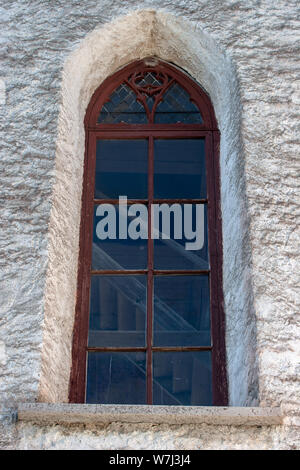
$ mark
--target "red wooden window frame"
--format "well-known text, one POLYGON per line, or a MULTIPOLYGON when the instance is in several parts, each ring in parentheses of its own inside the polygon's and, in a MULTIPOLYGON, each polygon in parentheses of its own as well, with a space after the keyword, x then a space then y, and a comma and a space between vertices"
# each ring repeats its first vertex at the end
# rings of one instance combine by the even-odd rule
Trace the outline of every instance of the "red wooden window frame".
MULTIPOLYGON (((90 291, 93 215, 94 204, 102 202, 94 199, 94 189, 97 139, 129 138, 149 138, 149 152, 148 173, 153 175, 153 138, 194 138, 205 137, 206 172, 207 188, 208 226, 208 237, 210 266, 209 273, 212 346, 208 349, 212 350, 212 378, 213 406, 224 406, 228 404, 228 394, 226 364, 225 333, 225 319, 223 303, 222 276, 222 231, 220 201, 219 149, 220 135, 210 99, 200 86, 179 69, 169 64, 155 59, 156 64, 150 66, 143 60, 132 63, 106 79, 94 93, 86 112, 85 121, 86 148, 85 153, 80 234, 77 294, 72 352, 72 364, 69 391, 69 401, 73 403, 83 403, 85 399, 86 377, 86 362, 89 320, 89 295, 90 291), (166 74, 182 86, 189 94, 191 99, 200 110, 203 120, 203 124, 153 124, 153 114, 147 124, 129 124, 125 123, 111 124, 97 123, 99 112, 113 91, 131 74, 146 71, 154 71, 166 74)), ((153 291, 153 240, 148 240, 148 269, 146 269, 148 294, 147 335, 152 334, 152 298, 148 293, 153 291)), ((147 346, 147 380, 147 400, 150 404, 152 399, 151 362, 151 352, 147 346)), ((148 183, 150 189, 148 201, 127 200, 129 204, 136 202, 146 202, 150 205, 153 200, 153 180, 150 176, 148 183)), ((198 350, 202 348, 156 348, 150 347, 151 351, 156 349, 171 350, 198 350)), ((177 271, 181 274, 199 274, 199 271, 177 271)), ((161 272, 156 271, 157 276, 176 272, 170 270, 161 272)), ((115 274, 114 271, 101 271, 101 274, 115 274)), ((106 203, 118 203, 118 201, 105 199, 106 203)), ((185 202, 172 199, 163 202, 185 202)), ((152 341, 147 338, 147 345, 152 341)), ((151 211, 147 212, 151 218, 151 211)))

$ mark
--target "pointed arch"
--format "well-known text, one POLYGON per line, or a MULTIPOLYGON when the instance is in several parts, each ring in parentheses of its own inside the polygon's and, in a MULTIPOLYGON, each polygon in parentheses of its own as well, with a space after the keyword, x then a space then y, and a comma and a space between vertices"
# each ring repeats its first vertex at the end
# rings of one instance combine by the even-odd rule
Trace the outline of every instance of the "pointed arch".
MULTIPOLYGON (((108 77, 98 88, 94 93, 88 106, 85 118, 85 126, 94 127, 98 124, 106 124, 105 119, 99 120, 104 107, 111 103, 120 106, 120 97, 118 100, 114 99, 116 93, 126 92, 133 101, 141 106, 134 112, 144 112, 147 117, 145 122, 154 123, 154 115, 160 112, 159 109, 174 87, 177 87, 176 92, 181 94, 187 103, 177 103, 182 106, 178 109, 178 113, 183 112, 188 102, 190 105, 187 110, 189 113, 193 112, 200 115, 200 119, 195 120, 194 123, 201 124, 203 129, 216 130, 217 124, 213 108, 210 100, 206 93, 190 78, 178 68, 166 62, 160 61, 154 57, 150 57, 139 61, 135 61, 127 65, 112 76, 108 77), (153 65, 146 65, 149 63, 153 65)), ((130 106, 124 102, 125 107, 123 113, 130 112, 130 106)), ((114 119, 114 123, 122 121, 114 119)), ((109 109, 113 112, 113 106, 109 109)))
MULTIPOLYGON (((193 147, 192 154, 196 166, 191 165, 189 172, 197 171, 197 161, 203 156, 203 167, 199 172, 195 187, 200 187, 200 180, 206 181, 204 191, 198 189, 198 204, 203 206, 207 212, 208 226, 209 263, 186 263, 176 274, 176 270, 163 270, 163 274, 180 275, 182 279, 189 280, 188 276, 200 275, 199 280, 208 282, 210 293, 208 297, 211 341, 202 346, 200 333, 193 344, 187 343, 181 353, 185 358, 190 351, 212 355, 207 368, 212 368, 211 375, 204 387, 212 388, 212 404, 225 406, 228 402, 225 344, 225 322, 223 306, 222 275, 222 233, 220 203, 219 160, 219 133, 212 105, 209 98, 199 85, 186 74, 169 64, 156 58, 148 58, 132 63, 120 70, 114 75, 105 80, 95 92, 87 109, 85 120, 85 126, 87 145, 85 156, 83 187, 77 301, 75 323, 75 333, 73 337, 72 365, 70 385, 70 402, 84 402, 86 394, 87 357, 107 351, 100 339, 90 350, 89 336, 90 306, 93 302, 91 286, 98 276, 106 276, 108 267, 111 275, 123 273, 128 279, 129 287, 124 294, 135 296, 135 290, 140 291, 140 285, 135 288, 132 275, 147 275, 146 335, 147 339, 144 352, 147 356, 147 404, 153 404, 152 389, 154 382, 152 362, 156 353, 152 324, 155 317, 153 310, 154 299, 153 286, 159 279, 161 272, 157 267, 156 249, 149 236, 147 244, 148 248, 147 265, 133 272, 120 265, 116 267, 116 260, 112 258, 110 262, 105 261, 103 266, 102 256, 106 261, 108 255, 103 244, 97 246, 92 232, 95 204, 103 204, 107 199, 106 193, 110 194, 111 189, 103 182, 107 189, 100 198, 98 192, 93 188, 97 170, 99 144, 115 142, 119 162, 125 138, 127 143, 143 138, 148 152, 148 190, 143 193, 144 199, 140 201, 150 211, 152 204, 160 203, 155 191, 154 150, 155 143, 167 142, 169 155, 174 149, 169 140, 178 147, 183 141, 185 148, 181 147, 180 159, 185 159, 188 144, 197 145, 197 150, 193 147), (186 116, 182 113, 176 114, 177 118, 173 123, 173 107, 171 107, 167 122, 159 123, 155 118, 158 103, 163 103, 167 92, 173 84, 177 84, 177 98, 182 100, 181 89, 185 90, 184 101, 192 102, 203 118, 194 122, 194 112, 189 110, 186 114, 192 117, 192 123, 186 123, 186 116), (128 88, 123 92, 123 102, 117 99, 117 108, 122 110, 118 115, 114 109, 111 122, 98 120, 104 105, 109 101, 112 94, 126 83, 128 88), (131 88, 135 94, 135 102, 141 102, 148 120, 138 118, 137 123, 127 119, 128 111, 128 103, 125 98, 131 88), (147 105, 148 96, 155 97, 151 112, 147 105), (92 253, 97 254, 100 260, 95 265, 92 253), (156 64, 149 67, 148 62, 156 64), (199 144, 204 146, 200 152, 199 144)), ((176 202, 183 204, 193 204, 193 199, 188 189, 183 200, 177 187, 176 202)), ((139 175, 135 173, 135 178, 130 180, 131 191, 139 175)), ((123 171, 122 178, 126 178, 128 170, 122 165, 123 171)), ((172 252, 172 259, 179 257, 178 251, 172 252)), ((130 94, 130 111, 133 106, 133 99, 130 94)), ((191 394, 195 396, 197 392, 194 385, 191 394)), ((111 204, 117 204, 117 200, 110 199, 111 204)), ((127 161, 125 154, 125 166, 131 165, 127 161)), ((101 311, 101 315, 105 317, 107 311, 101 311)), ((124 349, 117 348, 120 355, 124 349)), ((126 243, 122 250, 129 249, 126 243)), ((114 158, 110 152, 108 159, 114 158)), ((176 160, 171 167, 176 167, 176 160)), ((181 350, 175 348, 175 353, 181 350)), ((141 114, 140 110, 134 114, 141 114)), ((184 175, 181 182, 185 182, 184 175)))
POLYGON ((221 204, 223 216, 223 276, 224 306, 226 314, 226 332, 229 391, 229 403, 234 405, 257 404, 258 389, 255 332, 255 317, 253 309, 250 251, 248 241, 248 215, 245 191, 243 154, 240 130, 240 105, 238 79, 233 64, 215 41, 198 26, 166 13, 141 10, 119 18, 90 33, 74 50, 66 60, 62 74, 61 103, 58 127, 55 172, 50 222, 49 226, 48 267, 46 280, 44 326, 39 395, 40 401, 59 402, 68 401, 68 394, 76 298, 84 153, 86 144, 85 140, 84 117, 92 95, 102 82, 124 66, 142 58, 155 56, 184 70, 204 88, 211 99, 221 136, 220 146, 221 204))

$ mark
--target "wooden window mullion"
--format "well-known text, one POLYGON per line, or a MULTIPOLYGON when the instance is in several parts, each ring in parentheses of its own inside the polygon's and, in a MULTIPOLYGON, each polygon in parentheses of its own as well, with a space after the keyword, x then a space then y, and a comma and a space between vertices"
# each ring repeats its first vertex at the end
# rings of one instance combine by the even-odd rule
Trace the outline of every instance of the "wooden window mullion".
POLYGON ((153 202, 153 197, 154 189, 153 191, 154 169, 154 153, 153 136, 149 136, 148 146, 149 144, 148 157, 148 263, 147 286, 147 333, 146 337, 147 345, 147 359, 146 363, 147 373, 146 381, 147 393, 147 404, 152 404, 153 399, 152 394, 153 382, 152 357, 153 335, 153 262, 153 255, 154 243, 151 236, 152 218, 151 209, 153 202))

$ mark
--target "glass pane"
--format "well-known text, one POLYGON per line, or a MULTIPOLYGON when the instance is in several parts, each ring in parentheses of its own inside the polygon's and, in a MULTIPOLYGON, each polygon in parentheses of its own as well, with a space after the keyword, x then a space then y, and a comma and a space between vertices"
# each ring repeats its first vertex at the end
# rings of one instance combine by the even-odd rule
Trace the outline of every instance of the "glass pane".
POLYGON ((167 90, 163 97, 163 101, 160 102, 155 113, 155 123, 165 123, 167 124, 180 122, 189 124, 193 123, 198 124, 204 123, 197 106, 191 101, 188 93, 177 83, 175 83, 167 90))
POLYGON ((173 198, 177 199, 194 198, 206 198, 206 183, 205 160, 205 138, 200 139, 191 139, 163 140, 159 139, 154 141, 154 198, 173 198))
POLYGON ((95 194, 95 198, 102 199, 118 199, 119 196, 126 196, 135 199, 147 198, 148 144, 147 140, 97 140, 96 157, 95 194))
POLYGON ((146 360, 146 354, 143 352, 106 352, 102 353, 94 352, 88 352, 87 380, 86 403, 119 404, 146 404, 146 376, 145 372, 146 360))
POLYGON ((143 72, 138 75, 135 79, 135 85, 139 86, 140 91, 143 91, 143 87, 146 90, 152 89, 156 87, 160 87, 162 86, 164 82, 164 78, 163 77, 160 73, 155 71, 150 71, 152 72, 143 72))
MULTIPOLYGON (((95 205, 94 212, 93 240, 92 253, 92 269, 97 270, 108 270, 143 269, 147 267, 147 238, 139 238, 135 240, 129 237, 128 230, 132 221, 137 218, 133 217, 126 217, 126 213, 120 212, 118 205, 95 205), (120 239, 120 233, 123 230, 125 236, 127 232, 127 239, 120 239), (110 238, 102 239, 105 231, 110 238), (124 230, 122 228, 124 223, 124 230)), ((147 223, 145 229, 147 232, 147 223)))
POLYGON ((211 353, 206 351, 196 352, 153 352, 153 404, 158 405, 164 405, 207 406, 212 405, 211 374, 211 353))
MULTIPOLYGON (((171 210, 163 209, 159 210, 159 222, 157 236, 161 237, 154 240, 154 265, 155 269, 174 269, 195 270, 209 269, 208 254, 207 213, 207 208, 206 204, 197 204, 189 205, 176 204, 172 205, 165 205, 171 210), (170 236, 170 238, 163 239, 162 236, 170 236), (170 224, 167 222, 170 216, 170 224), (168 233, 168 227, 170 227, 170 231, 168 233)), ((153 223, 156 220, 154 215, 153 223)))
POLYGON ((154 279, 154 346, 208 346, 211 344, 210 335, 210 317, 209 294, 209 281, 208 276, 204 275, 198 276, 174 276, 156 276, 154 279))
POLYGON ((142 275, 136 276, 121 275, 115 276, 97 276, 91 276, 89 338, 88 343, 89 347, 145 347, 146 299, 146 277, 142 275))
POLYGON ((143 105, 137 101, 135 93, 125 84, 121 84, 111 95, 108 102, 105 103, 102 108, 98 118, 98 123, 110 124, 123 122, 126 123, 139 123, 143 124, 147 123, 147 117, 143 105))

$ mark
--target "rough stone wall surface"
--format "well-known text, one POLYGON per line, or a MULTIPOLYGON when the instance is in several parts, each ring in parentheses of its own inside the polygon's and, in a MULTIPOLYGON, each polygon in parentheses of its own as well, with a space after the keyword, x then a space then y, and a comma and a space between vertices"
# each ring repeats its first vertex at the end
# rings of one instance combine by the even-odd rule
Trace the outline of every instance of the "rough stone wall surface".
POLYGON ((299 434, 289 427, 283 428, 279 426, 270 427, 266 426, 254 427, 241 426, 183 425, 179 426, 171 425, 128 424, 114 423, 104 426, 91 427, 83 426, 64 426, 56 425, 45 427, 27 423, 20 423, 12 432, 14 437, 13 448, 25 450, 37 450, 41 449, 58 450, 71 449, 90 450, 94 449, 101 450, 135 450, 140 449, 163 450, 238 450, 242 449, 249 450, 271 450, 284 449, 293 450, 299 448, 300 443, 299 434))
MULTIPOLYGON (((75 175, 72 181, 81 181, 82 166, 68 157, 68 146, 72 157, 72 145, 81 151, 83 132, 78 136, 72 134, 72 116, 59 114, 62 101, 62 86, 69 57, 77 51, 88 34, 122 15, 145 9, 162 10, 160 22, 165 24, 167 38, 160 32, 160 39, 170 44, 160 52, 193 74, 197 50, 192 48, 187 57, 176 52, 181 40, 186 48, 188 36, 176 39, 176 48, 172 51, 172 42, 176 35, 176 24, 163 19, 168 14, 188 22, 199 36, 202 50, 209 49, 222 57, 226 83, 230 87, 229 61, 233 65, 239 85, 239 97, 230 96, 238 104, 228 106, 228 117, 221 103, 229 103, 228 87, 209 89, 209 74, 198 70, 212 96, 222 135, 221 170, 227 184, 222 204, 223 217, 232 221, 233 231, 227 223, 224 232, 224 262, 228 265, 224 278, 226 313, 228 320, 227 341, 230 346, 242 331, 249 348, 241 353, 229 347, 228 358, 231 369, 232 401, 247 404, 247 396, 263 405, 277 405, 283 402, 297 403, 299 399, 299 312, 297 233, 296 217, 299 211, 297 184, 299 133, 299 0, 225 0, 143 1, 69 0, 64 2, 35 0, 31 2, 5 0, 1 10, 1 111, 0 233, 0 401, 9 406, 18 401, 35 401, 39 396, 65 400, 66 388, 57 394, 53 390, 61 378, 65 385, 70 357, 71 320, 62 315, 65 309, 70 310, 75 301, 56 295, 65 289, 64 284, 51 292, 53 277, 48 282, 46 310, 56 304, 58 315, 44 319, 46 282, 49 253, 53 249, 65 268, 72 293, 76 286, 78 220, 64 228, 63 209, 73 197, 77 216, 80 208, 80 189, 72 187, 62 176, 66 172, 75 175), (56 167, 56 187, 65 186, 64 196, 57 200, 51 218, 57 221, 55 241, 53 227, 47 238, 51 207, 57 141, 61 124, 69 128, 69 141, 62 139, 60 148, 66 153, 66 169, 62 159, 56 167), (59 357, 65 357, 66 367, 58 367, 53 358, 53 341, 66 330, 67 341, 59 341, 59 357), (240 134, 230 130, 230 117, 240 104, 240 134), (230 181, 237 192, 246 190, 246 198, 230 197, 230 181), (240 253, 248 253, 250 247, 252 257, 245 255, 243 271, 234 268, 241 263, 240 253), (249 367, 255 368, 255 355, 258 365, 258 383, 249 367), (64 251, 65 233, 70 237, 70 249, 64 251), (239 309, 244 323, 234 324, 239 309), (47 385, 50 377, 58 377, 57 382, 47 385), (249 217, 235 219, 242 212, 246 212, 249 217), (240 397, 238 383, 243 391, 240 397)), ((131 438, 158 447, 158 427, 140 427, 126 431, 119 439, 113 424, 101 431, 103 438, 96 444, 91 430, 74 430, 74 434, 57 427, 48 429, 19 425, 22 447, 31 446, 57 447, 65 445, 80 446, 80 432, 85 446, 106 446, 105 439, 111 439, 116 447, 125 448, 131 438)), ((268 428, 255 432, 244 429, 241 434, 255 447, 283 445, 283 432, 268 428)), ((137 36, 133 56, 128 51, 119 62, 107 62, 102 79, 123 64, 140 56, 159 52, 159 44, 138 42, 137 36)), ((160 430, 167 446, 184 446, 189 433, 197 433, 193 426, 160 430)), ((65 90, 64 99, 77 113, 73 120, 80 120, 97 80, 102 77, 94 70, 89 86, 83 90, 81 110, 73 106, 74 94, 65 90)), ((195 437, 198 446, 223 446, 219 433, 203 428, 203 438, 195 437)), ((235 429, 221 431, 230 435, 229 446, 240 446, 241 436, 235 429)), ((153 38, 156 30, 150 28, 148 33, 153 38)), ((76 72, 74 63, 66 70, 76 72)), ((128 38, 134 34, 128 25, 128 38)), ((143 16, 138 25, 143 30, 143 16)), ((288 436, 290 446, 295 437, 288 436)), ((212 57, 207 54, 208 68, 212 57)), ((150 27, 145 20, 144 30, 150 27)), ((74 87, 78 78, 73 75, 74 87)))

